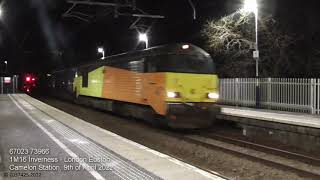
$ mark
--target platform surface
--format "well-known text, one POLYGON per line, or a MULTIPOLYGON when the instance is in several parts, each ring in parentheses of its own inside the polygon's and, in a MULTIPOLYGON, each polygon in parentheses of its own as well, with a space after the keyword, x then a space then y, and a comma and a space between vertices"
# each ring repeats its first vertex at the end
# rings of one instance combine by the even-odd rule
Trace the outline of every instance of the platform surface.
POLYGON ((39 101, 24 94, 14 94, 12 95, 0 95, 0 180, 5 179, 21 179, 21 176, 37 176, 35 177, 25 177, 22 179, 74 179, 78 180, 85 179, 97 179, 101 180, 108 179, 186 179, 223 179, 219 175, 205 171, 131 141, 106 130, 100 128, 68 114, 39 101))
POLYGON ((320 128, 320 116, 318 115, 312 115, 301 113, 295 113, 280 111, 276 111, 261 109, 254 109, 241 107, 225 106, 220 106, 222 107, 221 111, 223 115, 226 115, 240 117, 253 119, 266 121, 280 123, 292 125, 308 127, 315 128, 320 128))

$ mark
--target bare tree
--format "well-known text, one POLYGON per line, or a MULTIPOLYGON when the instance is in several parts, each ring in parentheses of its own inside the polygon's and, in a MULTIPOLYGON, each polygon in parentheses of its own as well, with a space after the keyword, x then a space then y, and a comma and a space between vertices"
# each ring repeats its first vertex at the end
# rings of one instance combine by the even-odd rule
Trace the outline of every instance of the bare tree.
MULTIPOLYGON (((254 13, 247 13, 240 10, 230 15, 217 20, 209 20, 205 25, 203 29, 202 34, 205 38, 207 42, 207 48, 211 53, 217 62, 220 75, 227 77, 244 77, 253 76, 254 72, 254 62, 252 56, 252 51, 255 45, 254 13)), ((269 16, 270 17, 264 17, 259 19, 259 43, 262 67, 261 74, 265 76, 279 76, 290 67, 290 49, 289 47, 296 42, 296 39, 282 32, 273 18, 269 16)))
POLYGON ((242 15, 239 10, 238 12, 222 18, 219 20, 212 20, 208 21, 203 30, 202 34, 208 38, 208 47, 215 51, 215 52, 227 54, 233 53, 235 55, 240 55, 249 51, 252 42, 249 38, 243 35, 251 33, 250 29, 244 29, 240 27, 250 24, 249 22, 250 16, 242 15), (248 32, 244 32, 244 30, 248 32))

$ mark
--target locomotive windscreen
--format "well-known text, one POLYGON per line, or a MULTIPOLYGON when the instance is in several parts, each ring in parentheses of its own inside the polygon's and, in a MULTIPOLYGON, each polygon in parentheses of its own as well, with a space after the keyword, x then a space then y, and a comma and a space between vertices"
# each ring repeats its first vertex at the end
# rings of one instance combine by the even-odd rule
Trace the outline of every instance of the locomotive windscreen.
POLYGON ((215 67, 212 59, 210 56, 198 55, 176 54, 171 54, 169 55, 162 55, 150 57, 148 64, 148 72, 171 72, 186 73, 207 74, 214 74, 215 72, 215 67))

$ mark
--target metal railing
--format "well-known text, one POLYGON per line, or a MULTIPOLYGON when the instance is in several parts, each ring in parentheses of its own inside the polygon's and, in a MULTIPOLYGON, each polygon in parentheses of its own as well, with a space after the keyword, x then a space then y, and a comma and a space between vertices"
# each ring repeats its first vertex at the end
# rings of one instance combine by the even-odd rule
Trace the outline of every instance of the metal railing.
MULTIPOLYGON (((258 80, 260 88, 260 107, 270 109, 276 110, 298 112, 302 112, 314 114, 320 114, 320 79, 312 79, 290 78, 262 78, 258 80)), ((233 79, 220 79, 220 102, 221 104, 237 106, 254 107, 256 106, 256 87, 257 79, 253 78, 237 78, 233 79)))

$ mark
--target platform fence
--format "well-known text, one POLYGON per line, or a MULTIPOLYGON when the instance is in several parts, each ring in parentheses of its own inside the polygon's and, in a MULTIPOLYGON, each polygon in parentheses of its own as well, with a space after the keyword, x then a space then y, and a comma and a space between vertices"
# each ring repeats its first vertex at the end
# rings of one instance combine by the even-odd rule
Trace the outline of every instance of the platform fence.
POLYGON ((260 107, 268 109, 285 111, 300 112, 308 113, 313 114, 320 114, 320 79, 312 79, 290 78, 262 78, 258 80, 254 78, 236 78, 232 79, 220 79, 220 103, 226 105, 252 107, 256 107, 256 84, 258 81, 260 88, 260 107))

